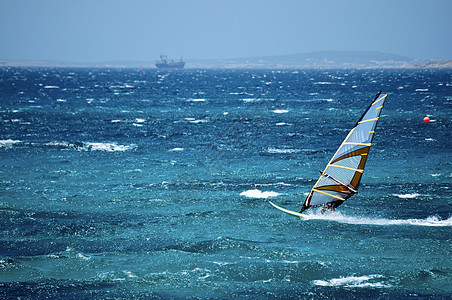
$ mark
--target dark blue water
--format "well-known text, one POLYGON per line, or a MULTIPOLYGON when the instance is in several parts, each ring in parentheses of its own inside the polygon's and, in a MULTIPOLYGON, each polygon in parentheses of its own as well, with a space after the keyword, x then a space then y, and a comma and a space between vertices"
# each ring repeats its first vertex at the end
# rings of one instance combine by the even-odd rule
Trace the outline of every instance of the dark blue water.
POLYGON ((3 68, 0 72, 0 295, 4 298, 231 298, 412 298, 416 297, 445 298, 452 296, 451 139, 452 71, 398 70, 281 71, 263 70, 184 70, 173 72, 108 69, 37 69, 3 68), (312 209, 309 220, 300 220, 281 213, 268 204, 268 200, 297 211, 319 174, 375 95, 380 90, 389 94, 376 133, 359 193, 347 201, 333 214, 323 215, 312 209), (424 124, 423 118, 428 115, 432 121, 424 124))

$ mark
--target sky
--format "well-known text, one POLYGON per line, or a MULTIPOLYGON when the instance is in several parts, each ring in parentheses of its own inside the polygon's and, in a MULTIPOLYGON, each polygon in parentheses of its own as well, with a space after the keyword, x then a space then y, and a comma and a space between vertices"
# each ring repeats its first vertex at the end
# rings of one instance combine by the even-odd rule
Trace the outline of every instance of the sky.
POLYGON ((173 58, 196 59, 235 58, 281 55, 323 51, 342 50, 379 51, 421 59, 452 59, 452 0, 242 0, 92 0, 0 0, 0 59, 57 61, 66 62, 154 61, 163 53, 173 58))

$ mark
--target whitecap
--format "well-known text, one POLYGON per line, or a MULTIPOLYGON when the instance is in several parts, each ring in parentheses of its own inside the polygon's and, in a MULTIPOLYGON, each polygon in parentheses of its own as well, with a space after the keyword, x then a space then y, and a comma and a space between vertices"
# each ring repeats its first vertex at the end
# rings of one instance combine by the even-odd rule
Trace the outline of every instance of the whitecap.
POLYGON ((175 148, 168 150, 169 151, 182 151, 185 149, 183 148, 175 148))
POLYGON ((15 144, 23 142, 19 140, 15 140, 9 139, 7 140, 0 140, 0 148, 9 148, 13 146, 15 144))
POLYGON ((130 271, 122 271, 124 275, 125 275, 130 278, 137 278, 137 275, 136 275, 130 271))
POLYGON ((250 190, 240 193, 241 196, 244 196, 250 198, 261 198, 266 199, 270 197, 275 197, 281 195, 280 193, 275 192, 271 191, 267 191, 263 192, 257 189, 253 189, 255 190, 250 190))
POLYGON ((287 113, 290 111, 288 110, 281 109, 278 109, 274 110, 271 112, 279 114, 287 113))
POLYGON ((132 144, 130 145, 121 145, 114 143, 108 143, 90 142, 86 142, 83 147, 82 150, 91 151, 100 151, 115 152, 117 151, 121 152, 133 149, 136 145, 132 144))
POLYGON ((295 153, 299 152, 299 150, 293 149, 282 149, 272 148, 268 148, 268 153, 279 154, 286 154, 295 153))
POLYGON ((299 262, 300 261, 295 261, 283 260, 284 263, 291 264, 298 264, 299 262))
POLYGON ((421 195, 417 193, 412 193, 410 194, 394 194, 392 195, 403 199, 412 199, 417 197, 421 195))
POLYGON ((276 123, 276 126, 292 126, 293 124, 281 122, 280 123, 276 123))
POLYGON ((381 282, 369 282, 369 281, 380 278, 383 278, 383 275, 366 275, 362 276, 354 276, 334 278, 329 280, 314 280, 312 284, 320 286, 339 287, 366 287, 387 288, 392 286, 381 282))
POLYGON ((211 263, 216 264, 222 266, 228 265, 232 265, 234 263, 226 262, 220 262, 214 261, 211 263))
POLYGON ((81 253, 78 253, 77 256, 77 258, 83 259, 84 260, 88 260, 92 258, 81 253))
POLYGON ((187 99, 187 102, 204 102, 207 100, 203 98, 198 98, 196 99, 187 99))
POLYGON ((68 100, 64 99, 58 99, 55 101, 60 102, 65 102, 68 100))
POLYGON ((58 86, 52 86, 48 85, 50 86, 44 86, 45 89, 57 89, 60 87, 58 86))
POLYGON ((207 120, 193 120, 189 122, 195 124, 201 123, 205 123, 209 121, 207 120))
POLYGON ((71 144, 68 142, 62 142, 54 141, 52 142, 44 143, 45 146, 49 146, 64 147, 69 147, 71 144))
POLYGON ((430 89, 417 89, 414 91, 419 92, 426 92, 430 89))
POLYGON ((134 122, 139 123, 143 123, 147 120, 139 118, 138 118, 134 119, 137 120, 134 122))

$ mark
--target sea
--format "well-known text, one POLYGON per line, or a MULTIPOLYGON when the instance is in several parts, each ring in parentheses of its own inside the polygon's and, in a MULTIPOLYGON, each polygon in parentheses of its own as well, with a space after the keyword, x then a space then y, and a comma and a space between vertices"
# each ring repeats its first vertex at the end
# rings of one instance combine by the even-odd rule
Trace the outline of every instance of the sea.
POLYGON ((192 69, 176 70, 101 68, 19 68, 3 66, 0 70, 0 295, 3 299, 382 299, 450 299, 452 295, 452 137, 452 70, 399 69, 294 70, 192 69), (320 208, 307 210, 308 218, 302 219, 287 215, 271 206, 268 201, 297 212, 320 174, 347 134, 379 91, 388 94, 376 131, 358 194, 349 199, 334 212, 321 214, 320 208))

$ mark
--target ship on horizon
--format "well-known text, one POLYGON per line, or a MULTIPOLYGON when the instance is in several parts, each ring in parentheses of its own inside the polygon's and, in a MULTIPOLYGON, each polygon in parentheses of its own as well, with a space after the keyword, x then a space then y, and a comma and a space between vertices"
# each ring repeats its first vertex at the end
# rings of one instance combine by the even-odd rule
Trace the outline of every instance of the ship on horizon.
POLYGON ((158 68, 184 68, 185 64, 185 63, 181 57, 180 61, 174 61, 174 59, 168 60, 167 56, 165 55, 160 55, 160 59, 155 63, 155 66, 158 68))

